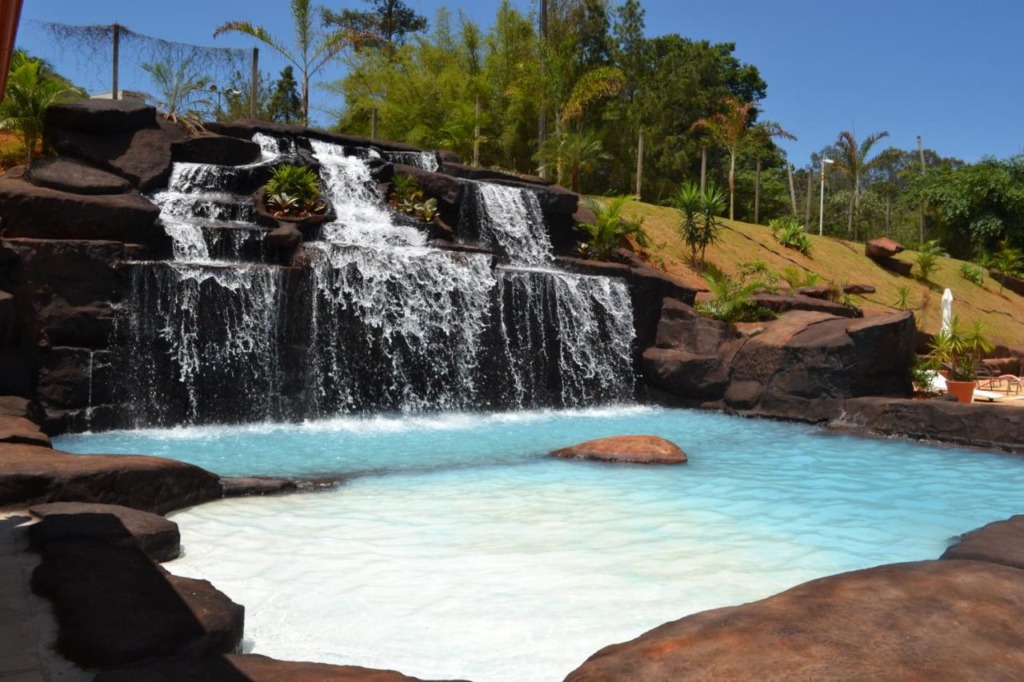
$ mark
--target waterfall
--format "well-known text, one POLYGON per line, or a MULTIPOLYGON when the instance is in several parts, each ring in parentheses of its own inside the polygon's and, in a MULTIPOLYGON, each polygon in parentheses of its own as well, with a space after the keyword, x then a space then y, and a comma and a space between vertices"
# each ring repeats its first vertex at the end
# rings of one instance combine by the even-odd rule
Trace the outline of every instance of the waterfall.
POLYGON ((464 201, 464 209, 459 223, 472 222, 477 229, 479 241, 491 248, 513 263, 535 265, 549 263, 552 259, 552 247, 538 199, 535 193, 525 189, 487 183, 465 182, 466 194, 464 201))
POLYGON ((491 245, 506 264, 497 268, 490 254, 455 252, 429 247, 425 231, 410 224, 397 224, 379 196, 368 166, 372 149, 358 155, 340 145, 309 139, 336 217, 322 227, 320 240, 305 243, 301 268, 266 265, 265 229, 253 224, 251 193, 264 179, 268 160, 296 151, 295 141, 257 135, 265 162, 239 168, 175 163, 168 189, 155 195, 165 227, 174 240, 173 261, 135 261, 126 265, 130 288, 115 320, 114 347, 128 418, 133 426, 310 418, 355 412, 495 409, 510 407, 560 407, 629 400, 632 394, 632 313, 624 281, 556 271, 538 199, 535 192, 481 183, 469 183, 466 201, 483 241, 491 245))
POLYGON ((399 164, 413 167, 432 172, 438 172, 440 165, 437 154, 433 152, 384 152, 383 156, 385 160, 395 164, 399 164))

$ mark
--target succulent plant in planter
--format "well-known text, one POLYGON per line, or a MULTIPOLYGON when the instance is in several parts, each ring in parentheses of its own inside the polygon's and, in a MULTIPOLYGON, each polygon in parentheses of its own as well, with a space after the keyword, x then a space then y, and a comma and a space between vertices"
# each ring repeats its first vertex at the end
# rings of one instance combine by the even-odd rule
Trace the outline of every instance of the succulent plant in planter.
POLYGON ((950 392, 955 394, 961 402, 971 402, 973 398, 973 391, 977 377, 977 367, 983 355, 991 351, 993 347, 985 335, 985 328, 982 322, 976 320, 966 332, 957 317, 953 316, 948 330, 941 330, 933 339, 930 356, 948 371, 947 386, 950 392))
POLYGON ((265 197, 264 201, 267 211, 276 218, 306 218, 324 215, 327 209, 325 202, 321 199, 318 175, 311 169, 288 164, 284 164, 275 168, 269 181, 264 185, 265 197))
POLYGON ((422 191, 418 186, 416 179, 409 175, 399 173, 392 178, 392 190, 389 197, 391 206, 397 211, 417 218, 427 223, 432 223, 438 214, 437 200, 433 198, 425 199, 422 191))

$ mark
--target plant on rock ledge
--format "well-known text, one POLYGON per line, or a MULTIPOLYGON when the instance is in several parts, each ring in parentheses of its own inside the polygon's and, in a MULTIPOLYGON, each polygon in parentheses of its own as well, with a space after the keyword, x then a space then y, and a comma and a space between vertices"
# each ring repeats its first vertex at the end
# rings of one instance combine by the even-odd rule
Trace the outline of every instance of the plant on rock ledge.
POLYGON ((392 189, 390 195, 390 202, 393 208, 403 213, 420 219, 428 223, 432 222, 438 213, 436 198, 425 199, 422 191, 418 186, 416 179, 412 176, 399 173, 392 178, 392 189))
POLYGON ((621 246, 627 237, 632 237, 640 247, 647 247, 650 243, 649 238, 643 228, 643 220, 628 220, 621 215, 626 204, 634 198, 628 195, 611 198, 608 203, 587 198, 584 203, 595 214, 595 221, 591 223, 578 223, 579 227, 588 233, 589 239, 587 243, 580 246, 579 252, 581 256, 588 259, 609 261, 613 259, 615 249, 621 246))
POLYGON ((321 200, 318 174, 308 168, 288 164, 284 164, 275 168, 270 179, 264 186, 267 196, 265 201, 268 211, 277 217, 303 218, 326 213, 326 204, 321 200))
POLYGON ((749 280, 743 277, 734 279, 712 264, 707 264, 702 275, 707 282, 712 299, 706 302, 698 303, 696 307, 700 313, 710 318, 730 323, 739 322, 749 322, 772 319, 776 317, 774 312, 762 305, 749 299, 755 292, 765 288, 765 283, 760 280, 749 280))

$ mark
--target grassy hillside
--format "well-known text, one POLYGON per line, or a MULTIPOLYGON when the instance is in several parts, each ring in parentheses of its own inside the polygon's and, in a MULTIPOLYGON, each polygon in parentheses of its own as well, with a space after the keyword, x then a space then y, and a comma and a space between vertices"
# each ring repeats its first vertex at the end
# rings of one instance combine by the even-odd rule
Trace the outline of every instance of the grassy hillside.
MULTIPOLYGON (((919 328, 932 333, 939 329, 941 317, 941 296, 946 287, 954 293, 954 312, 964 322, 983 320, 993 341, 1011 346, 1024 346, 1024 298, 1007 290, 1001 293, 999 284, 986 275, 983 285, 977 285, 961 277, 959 271, 963 261, 941 257, 928 283, 918 280, 916 265, 913 277, 903 277, 883 269, 865 256, 863 244, 813 235, 810 255, 806 256, 778 244, 767 227, 725 220, 719 242, 707 250, 707 260, 729 274, 736 274, 744 263, 762 261, 776 274, 792 264, 813 272, 820 277, 819 283, 868 284, 876 287, 876 293, 864 296, 853 296, 853 302, 864 309, 865 314, 896 312, 897 291, 902 285, 911 288, 908 309, 914 312, 919 328)), ((647 251, 652 264, 690 285, 703 289, 705 283, 690 264, 689 251, 677 233, 678 213, 673 209, 632 201, 623 212, 628 218, 643 217, 645 228, 653 243, 647 251)), ((914 262, 917 254, 911 250, 897 255, 898 260, 914 262)))

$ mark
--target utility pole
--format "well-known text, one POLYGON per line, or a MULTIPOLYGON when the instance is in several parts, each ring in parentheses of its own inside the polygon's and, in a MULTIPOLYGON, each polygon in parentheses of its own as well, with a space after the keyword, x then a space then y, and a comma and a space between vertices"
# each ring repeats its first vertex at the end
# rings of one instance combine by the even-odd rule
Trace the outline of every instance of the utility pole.
MULTIPOLYGON (((919 241, 922 245, 924 242, 924 237, 926 217, 926 204, 924 200, 922 200, 920 209, 919 241)), ((923 148, 922 135, 917 135, 918 151, 922 177, 926 172, 925 158, 923 148)))
POLYGON ((477 93, 475 101, 475 123, 474 130, 473 153, 473 161, 472 165, 475 167, 479 167, 480 139, 480 116, 481 112, 480 95, 477 93))
MULTIPOLYGON (((539 28, 540 42, 541 83, 546 82, 546 60, 548 29, 548 0, 540 0, 539 28)), ((542 151, 547 140, 547 102, 542 92, 539 110, 538 123, 538 150, 542 151)), ((542 159, 540 169, 540 176, 546 180, 548 176, 548 162, 542 159)))
POLYGON ((119 86, 118 82, 119 74, 119 55, 120 33, 120 25, 116 23, 113 25, 112 76, 112 87, 111 96, 112 100, 119 100, 119 86))
POLYGON ((798 212, 797 202, 795 190, 793 168, 792 163, 787 163, 787 167, 789 186, 793 216, 795 217, 798 212))
POLYGON ((258 105, 259 57, 259 49, 253 46, 252 53, 251 93, 250 96, 250 118, 255 120, 258 116, 258 105))
POLYGON ((702 145, 701 154, 701 161, 700 184, 700 190, 702 193, 706 191, 706 182, 707 160, 707 147, 702 145))
POLYGON ((635 195, 638 202, 641 198, 643 165, 644 143, 644 133, 642 127, 639 132, 637 158, 635 195))

